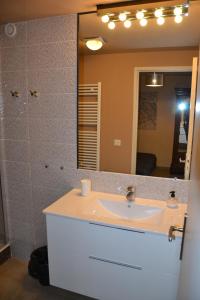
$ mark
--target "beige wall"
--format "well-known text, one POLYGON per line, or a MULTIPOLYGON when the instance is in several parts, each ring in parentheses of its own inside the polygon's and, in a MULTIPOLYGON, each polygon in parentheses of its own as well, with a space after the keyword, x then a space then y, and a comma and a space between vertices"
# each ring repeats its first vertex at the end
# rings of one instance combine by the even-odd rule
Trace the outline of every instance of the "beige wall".
POLYGON ((180 87, 191 88, 191 74, 164 74, 164 86, 159 88, 154 88, 154 89, 145 86, 145 72, 140 78, 141 82, 140 89, 141 92, 157 92, 157 109, 156 126, 155 130, 146 130, 142 129, 138 131, 138 151, 148 153, 152 153, 156 155, 157 159, 157 166, 164 167, 170 167, 172 159, 174 132, 175 121, 176 101, 175 88, 182 88, 180 87))
POLYGON ((130 173, 131 169, 131 151, 132 129, 133 101, 133 77, 134 67, 169 66, 192 66, 192 57, 197 55, 197 50, 189 49, 182 50, 178 49, 176 50, 155 50, 139 52, 90 55, 85 56, 80 62, 80 83, 94 83, 100 81, 102 84, 101 141, 101 149, 100 153, 101 157, 100 168, 102 170, 125 173, 130 173), (122 143, 121 147, 117 147, 113 146, 113 139, 117 139, 121 139, 122 143))

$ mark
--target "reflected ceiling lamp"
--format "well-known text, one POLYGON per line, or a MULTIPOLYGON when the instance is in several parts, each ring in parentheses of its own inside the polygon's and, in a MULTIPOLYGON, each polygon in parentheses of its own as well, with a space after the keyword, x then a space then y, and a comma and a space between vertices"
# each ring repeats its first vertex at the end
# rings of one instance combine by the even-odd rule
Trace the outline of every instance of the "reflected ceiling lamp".
POLYGON ((152 73, 147 73, 145 76, 145 85, 149 87, 162 87, 163 85, 163 73, 158 73, 154 72, 152 73))
POLYGON ((181 101, 178 105, 178 109, 183 112, 183 111, 187 110, 187 103, 182 101, 182 103, 181 101))
POLYGON ((104 39, 101 37, 94 37, 92 38, 88 38, 84 39, 84 42, 88 49, 93 50, 91 51, 96 51, 102 48, 102 47, 105 43, 104 39))
POLYGON ((165 18, 163 17, 158 17, 157 20, 157 24, 161 26, 162 25, 165 23, 165 18))
POLYGON ((130 1, 119 2, 107 4, 103 4, 97 5, 97 15, 100 16, 103 23, 107 23, 109 29, 114 30, 116 27, 117 23, 123 23, 125 28, 130 28, 133 22, 138 21, 141 26, 144 27, 148 24, 148 19, 155 19, 157 24, 160 26, 164 24, 166 18, 170 17, 174 18, 175 23, 179 24, 183 21, 183 17, 188 15, 189 7, 189 0, 160 0, 156 1, 148 0, 138 0, 132 1, 128 0, 130 1))
POLYGON ((141 22, 139 22, 142 27, 145 27, 147 25, 148 21, 146 18, 144 18, 139 21, 141 22))
POLYGON ((132 22, 130 20, 126 20, 124 23, 124 27, 126 28, 130 28, 132 26, 132 22))
POLYGON ((114 21, 110 21, 108 24, 108 28, 111 30, 115 29, 116 26, 114 21))

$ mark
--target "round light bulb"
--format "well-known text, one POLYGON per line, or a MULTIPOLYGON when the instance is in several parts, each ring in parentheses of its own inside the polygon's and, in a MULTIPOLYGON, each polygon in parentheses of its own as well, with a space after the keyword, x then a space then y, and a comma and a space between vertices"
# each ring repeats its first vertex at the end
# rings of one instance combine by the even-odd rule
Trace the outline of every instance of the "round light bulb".
POLYGON ((126 28, 130 28, 132 24, 133 23, 129 20, 126 20, 124 23, 124 27, 126 28))
POLYGON ((155 77, 153 80, 152 78, 152 82, 155 86, 157 83, 157 79, 155 77))
POLYGON ((120 13, 119 16, 119 20, 123 22, 127 19, 127 14, 125 13, 120 13))
POLYGON ((179 16, 183 13, 182 7, 175 7, 174 10, 174 15, 179 16))
POLYGON ((142 11, 138 11, 136 14, 136 18, 139 20, 143 19, 144 17, 144 12, 142 11))
POLYGON ((114 21, 110 21, 108 24, 108 28, 112 30, 115 29, 116 25, 114 21))
POLYGON ((104 23, 108 23, 109 21, 109 16, 107 15, 103 15, 101 18, 102 22, 104 23))
POLYGON ((163 13, 163 9, 156 9, 154 14, 156 18, 162 17, 163 13))
POLYGON ((179 15, 178 14, 175 18, 175 22, 179 24, 180 23, 183 21, 183 17, 179 15))
POLYGON ((144 18, 140 20, 140 24, 143 28, 144 27, 146 26, 148 22, 146 18, 145 20, 144 18))
POLYGON ((164 17, 161 17, 157 18, 157 23, 158 25, 162 25, 166 22, 165 21, 164 17))

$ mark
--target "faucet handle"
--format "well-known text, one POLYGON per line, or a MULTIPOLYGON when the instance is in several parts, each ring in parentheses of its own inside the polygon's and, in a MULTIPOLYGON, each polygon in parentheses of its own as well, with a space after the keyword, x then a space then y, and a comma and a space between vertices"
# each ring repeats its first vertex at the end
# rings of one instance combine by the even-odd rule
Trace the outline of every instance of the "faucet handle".
POLYGON ((128 186, 127 189, 128 192, 135 192, 135 187, 133 186, 128 186))

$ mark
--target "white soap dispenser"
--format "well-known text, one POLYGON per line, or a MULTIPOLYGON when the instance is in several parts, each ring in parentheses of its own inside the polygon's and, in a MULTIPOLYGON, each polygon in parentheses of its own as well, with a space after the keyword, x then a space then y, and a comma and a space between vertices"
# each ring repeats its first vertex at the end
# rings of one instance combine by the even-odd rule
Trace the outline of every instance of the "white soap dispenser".
POLYGON ((167 207, 170 208, 178 208, 178 199, 176 197, 176 192, 174 191, 170 191, 169 195, 169 199, 167 201, 167 207))

